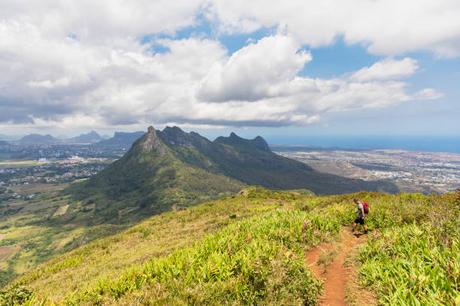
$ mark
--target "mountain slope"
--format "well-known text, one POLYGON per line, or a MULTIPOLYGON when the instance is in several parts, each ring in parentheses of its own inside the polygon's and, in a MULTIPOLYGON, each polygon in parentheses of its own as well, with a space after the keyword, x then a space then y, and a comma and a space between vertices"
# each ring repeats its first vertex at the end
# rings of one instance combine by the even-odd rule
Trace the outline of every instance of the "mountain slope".
MULTIPOLYGON (((121 233, 95 241, 54 259, 20 278, 0 295, 4 297, 28 299, 33 306, 45 300, 49 303, 76 305, 140 305, 225 304, 229 301, 239 304, 313 305, 320 292, 320 280, 314 279, 304 258, 305 252, 321 242, 330 242, 338 239, 342 226, 351 224, 356 213, 352 198, 360 198, 370 203, 372 211, 367 218, 370 234, 352 260, 356 264, 358 280, 376 293, 380 304, 454 305, 460 291, 457 285, 460 274, 458 269, 460 194, 433 195, 364 193, 319 197, 292 192, 275 192, 257 188, 248 188, 237 196, 199 205, 184 211, 170 212, 153 217, 121 233), (440 215, 440 211, 451 212, 440 215), (396 209, 399 216, 393 216, 396 209)), ((324 253, 323 263, 326 267, 329 260, 334 258, 334 252, 324 253)), ((359 295, 353 301, 359 304, 359 295)))
POLYGON ((207 170, 223 174, 249 185, 258 185, 274 189, 308 189, 319 194, 333 194, 353 192, 364 190, 371 191, 381 191, 393 193, 398 192, 398 188, 390 182, 384 181, 377 181, 371 182, 347 178, 318 172, 303 163, 280 156, 272 152, 263 138, 259 136, 251 140, 241 138, 232 132, 229 137, 220 137, 212 142, 194 132, 186 133, 177 127, 171 128, 167 127, 160 134, 161 139, 173 149, 181 160, 207 170))
POLYGON ((369 182, 320 173, 302 163, 272 153, 262 136, 249 140, 241 138, 233 133, 228 137, 219 137, 215 141, 211 141, 194 132, 187 133, 176 127, 167 127, 162 131, 157 131, 151 126, 147 133, 135 142, 129 151, 120 159, 87 182, 74 187, 71 193, 84 204, 96 205, 94 222, 116 221, 124 222, 168 210, 173 207, 179 208, 224 194, 234 193, 246 185, 258 185, 273 189, 307 189, 319 194, 328 194, 354 192, 364 190, 394 192, 399 191, 393 184, 386 182, 369 182))
POLYGON ((92 222, 104 222, 108 221, 127 222, 143 217, 169 210, 173 207, 179 209, 184 206, 219 196, 236 192, 242 188, 243 184, 223 175, 206 171, 183 162, 176 155, 158 136, 156 132, 151 126, 147 133, 135 142, 130 150, 121 158, 92 178, 87 182, 76 186, 70 190, 74 196, 89 205, 95 205, 96 218, 92 222))

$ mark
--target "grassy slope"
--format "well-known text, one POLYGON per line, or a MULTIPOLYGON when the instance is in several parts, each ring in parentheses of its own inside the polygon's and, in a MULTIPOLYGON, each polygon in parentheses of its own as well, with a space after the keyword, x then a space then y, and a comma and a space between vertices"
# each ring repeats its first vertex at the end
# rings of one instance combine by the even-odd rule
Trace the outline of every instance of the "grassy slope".
POLYGON ((212 173, 185 163, 178 159, 172 151, 167 148, 161 155, 157 151, 143 152, 138 148, 133 147, 127 154, 87 181, 82 184, 76 184, 68 191, 75 198, 90 206, 96 205, 94 223, 105 223, 110 222, 120 223, 135 222, 152 215, 168 211, 173 207, 184 207, 201 202, 232 194, 240 190, 245 185, 240 182, 216 173, 212 173))
POLYGON ((83 284, 89 287, 96 284, 98 277, 114 277, 133 265, 140 265, 151 257, 165 255, 175 249, 189 245, 206 234, 212 232, 240 219, 248 216, 275 209, 279 205, 274 201, 262 202, 256 199, 248 199, 244 197, 236 197, 205 204, 186 210, 165 213, 151 218, 135 226, 124 232, 111 237, 98 240, 71 252, 48 263, 43 267, 21 278, 21 282, 25 282, 33 288, 43 290, 43 295, 58 300, 76 288, 81 289, 83 284))
MULTIPOLYGON (((59 196, 59 187, 40 195, 29 201, 17 200, 4 203, 0 206, 0 227, 1 231, 0 248, 9 248, 16 251, 5 258, 0 259, 0 286, 4 284, 11 279, 35 267, 39 264, 49 259, 54 255, 66 252, 94 238, 114 233, 124 227, 114 224, 89 226, 86 222, 81 223, 72 212, 74 206, 79 206, 66 197, 59 196), (66 213, 58 216, 56 212, 64 212, 65 209, 66 213)), ((84 217, 79 213, 80 218, 84 217)))
MULTIPOLYGON (((304 251, 313 245, 336 236, 342 224, 348 224, 353 220, 354 210, 351 200, 355 195, 370 201, 372 210, 367 223, 373 232, 367 244, 363 246, 357 259, 360 265, 360 281, 376 291, 381 304, 454 304, 460 294, 459 223, 460 195, 428 196, 413 194, 389 195, 375 193, 322 197, 288 193, 275 193, 262 190, 253 190, 245 195, 197 206, 184 211, 168 213, 154 217, 120 234, 99 240, 73 251, 22 277, 16 282, 32 290, 36 302, 44 298, 49 302, 77 304, 114 303, 127 305, 135 303, 176 304, 227 304, 230 300, 240 304, 254 303, 289 304, 314 303, 320 288, 306 267, 303 258, 304 251), (310 226, 302 230, 304 220, 311 220, 310 226)), ((10 289, 24 292, 24 288, 10 289)))
MULTIPOLYGON (((298 161, 283 157, 272 152, 267 146, 265 150, 261 150, 260 147, 255 148, 255 140, 248 140, 240 138, 237 136, 219 137, 211 146, 212 148, 202 149, 202 153, 208 157, 223 174, 250 185, 262 186, 272 189, 290 190, 291 189, 304 188, 322 195, 348 193, 362 190, 377 191, 381 191, 394 193, 398 192, 398 188, 391 182, 387 181, 366 181, 355 179, 351 179, 330 174, 317 172, 305 164, 298 161)), ((266 144, 264 140, 260 140, 266 144)))

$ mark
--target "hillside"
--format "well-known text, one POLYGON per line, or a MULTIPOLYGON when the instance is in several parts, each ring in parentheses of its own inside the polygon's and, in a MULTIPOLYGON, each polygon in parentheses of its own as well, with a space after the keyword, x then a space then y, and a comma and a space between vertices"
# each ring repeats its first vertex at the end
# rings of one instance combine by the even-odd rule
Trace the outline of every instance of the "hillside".
MULTIPOLYGON (((344 294, 349 303, 359 305, 365 292, 375 296, 379 303, 385 305, 419 304, 424 305, 454 305, 460 294, 460 226, 460 194, 432 195, 408 194, 392 195, 376 193, 365 193, 320 197, 294 192, 277 192, 252 188, 243 191, 237 196, 199 205, 186 210, 166 213, 153 217, 119 234, 95 241, 54 259, 22 277, 0 294, 0 300, 34 304, 47 300, 45 304, 114 304, 118 305, 151 304, 181 305, 186 304, 265 304, 314 305, 318 300, 325 284, 313 274, 304 257, 307 250, 315 251, 315 245, 326 243, 333 245, 343 240, 343 226, 351 223, 354 217, 352 198, 358 197, 370 202, 371 212, 367 221, 370 231, 369 237, 354 238, 362 241, 347 256, 347 261, 353 263, 356 279, 346 280, 354 286, 344 294)), ((340 249, 326 249, 320 257, 321 266, 327 269, 341 253, 340 249)))
POLYGON ((82 200, 84 210, 91 206, 95 213, 92 223, 100 223, 109 222, 124 223, 169 210, 173 207, 179 209, 188 205, 236 192, 242 188, 243 184, 237 181, 218 173, 213 173, 186 163, 177 157, 174 151, 160 139, 153 128, 149 128, 149 131, 136 141, 128 152, 121 158, 92 178, 87 182, 75 186, 69 190, 77 199, 82 200))
POLYGON ((273 189, 307 189, 319 194, 345 193, 365 190, 374 191, 398 192, 396 186, 391 183, 383 181, 369 182, 320 173, 304 164, 278 155, 272 152, 263 138, 257 137, 252 140, 243 139, 232 133, 229 137, 219 137, 215 141, 211 141, 194 132, 187 133, 176 127, 167 127, 162 131, 157 131, 151 126, 147 133, 135 142, 129 151, 120 159, 85 183, 74 186, 69 192, 84 205, 94 208, 96 215, 94 222, 125 222, 169 210, 173 207, 179 209, 188 205, 239 191, 244 185, 258 185, 273 189))

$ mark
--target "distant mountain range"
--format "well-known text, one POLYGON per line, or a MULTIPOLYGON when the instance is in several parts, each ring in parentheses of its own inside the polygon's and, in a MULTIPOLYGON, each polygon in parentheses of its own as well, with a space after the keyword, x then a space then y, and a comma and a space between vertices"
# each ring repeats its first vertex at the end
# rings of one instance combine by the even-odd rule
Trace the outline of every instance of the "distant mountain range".
POLYGON ((91 132, 74 137, 67 140, 65 142, 71 143, 84 144, 96 143, 102 140, 104 138, 97 133, 98 132, 92 131, 91 132))
POLYGON ((236 192, 246 185, 259 185, 273 189, 307 189, 319 194, 333 194, 353 192, 362 190, 373 191, 398 192, 398 188, 393 183, 385 181, 376 181, 372 182, 347 178, 318 172, 303 163, 280 156, 272 152, 264 139, 260 136, 250 140, 241 138, 233 133, 228 137, 221 137, 211 141, 194 132, 187 133, 176 127, 168 127, 161 131, 156 131, 153 127, 149 127, 148 132, 142 135, 123 157, 86 182, 75 185, 68 190, 76 199, 80 200, 83 206, 89 205, 104 222, 110 220, 118 222, 131 221, 136 218, 186 206, 222 195, 236 192))
POLYGON ((50 135, 30 134, 21 138, 18 142, 23 145, 29 145, 50 144, 56 144, 61 142, 61 140, 54 137, 50 135))
POLYGON ((133 142, 143 134, 143 132, 126 133, 120 132, 116 132, 112 138, 108 138, 100 136, 95 130, 90 132, 81 134, 77 136, 69 138, 58 138, 50 135, 32 134, 27 135, 16 141, 9 139, 8 142, 24 145, 46 145, 69 144, 94 144, 99 143, 104 146, 106 145, 117 146, 131 146, 133 142))
POLYGON ((140 131, 136 132, 115 132, 114 136, 111 138, 99 141, 96 145, 99 146, 127 148, 131 147, 132 144, 139 138, 143 135, 144 135, 144 132, 140 131))

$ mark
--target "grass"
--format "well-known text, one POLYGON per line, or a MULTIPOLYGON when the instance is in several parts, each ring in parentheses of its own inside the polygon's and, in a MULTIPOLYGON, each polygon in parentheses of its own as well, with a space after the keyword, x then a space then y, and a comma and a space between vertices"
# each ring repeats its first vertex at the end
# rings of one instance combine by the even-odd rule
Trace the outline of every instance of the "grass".
MULTIPOLYGON (((51 186, 46 192, 29 201, 17 200, 1 203, 0 208, 0 247, 4 249, 15 249, 14 255, 10 256, 0 257, 0 285, 4 285, 14 278, 32 269, 56 255, 64 253, 94 238, 113 233, 121 228, 119 225, 90 225, 80 222, 76 219, 71 220, 64 212, 64 208, 71 204, 68 198, 58 196, 60 189, 56 186, 51 186)), ((19 190, 24 193, 37 191, 37 187, 32 185, 19 190)))
MULTIPOLYGON (((356 251, 355 266, 359 271, 358 282, 375 293, 381 305, 455 305, 460 300, 460 245, 459 240, 460 194, 447 194, 442 196, 414 194, 389 195, 377 193, 362 193, 346 195, 318 197, 302 192, 279 192, 250 188, 237 196, 210 202, 184 210, 168 212, 148 219, 120 233, 91 242, 70 252, 60 255, 43 265, 17 279, 1 296, 14 300, 16 291, 27 296, 28 303, 81 305, 108 304, 128 305, 137 304, 163 305, 204 304, 269 304, 314 305, 321 290, 321 282, 314 279, 304 262, 304 252, 318 243, 335 239, 342 226, 353 222, 355 208, 351 200, 356 197, 369 201, 371 213, 366 221, 371 233, 367 242, 356 251)), ((325 265, 335 256, 335 251, 323 255, 325 265)))
POLYGON ((114 281, 108 279, 100 281, 97 286, 69 297, 66 302, 77 305, 83 303, 155 303, 172 305, 177 304, 226 304, 230 303, 245 304, 267 303, 272 304, 302 304, 313 305, 321 287, 320 283, 314 279, 304 263, 303 252, 305 247, 323 239, 323 236, 313 236, 314 231, 318 231, 326 236, 336 234, 340 228, 339 222, 333 228, 320 218, 315 219, 314 224, 304 236, 299 230, 309 213, 295 211, 276 211, 233 224, 188 248, 180 249, 165 257, 156 258, 147 262, 140 268, 130 270, 114 281), (147 288, 161 288, 161 290, 144 290, 147 288))
POLYGON ((68 293, 69 289, 76 290, 84 285, 89 286, 97 284, 99 277, 114 278, 129 267, 140 265, 152 257, 164 256, 177 249, 188 246, 195 241, 232 223, 247 217, 279 208, 279 202, 270 200, 264 201, 258 198, 234 197, 205 204, 186 210, 165 213, 151 218, 119 234, 90 243, 76 250, 56 258, 40 268, 20 278, 19 282, 30 285, 52 300, 59 301, 68 293))
POLYGON ((325 271, 328 265, 332 263, 340 251, 340 248, 332 248, 334 249, 322 251, 318 259, 318 263, 317 264, 322 267, 322 270, 325 271))
MULTIPOLYGON (((400 212, 395 208, 394 214, 400 214, 391 225, 381 228, 380 233, 373 236, 362 250, 359 257, 362 266, 360 270, 361 278, 364 285, 372 287, 377 293, 381 304, 390 305, 460 305, 460 234, 459 223, 460 217, 459 196, 447 195, 442 197, 420 197, 410 205, 401 204, 400 212)), ((385 224, 390 223, 380 216, 379 220, 385 224)))

